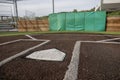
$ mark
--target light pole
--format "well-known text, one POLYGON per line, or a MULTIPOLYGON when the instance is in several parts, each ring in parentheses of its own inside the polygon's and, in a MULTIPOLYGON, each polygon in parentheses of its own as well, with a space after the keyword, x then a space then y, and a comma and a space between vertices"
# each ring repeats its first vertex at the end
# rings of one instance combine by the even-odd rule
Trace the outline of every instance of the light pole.
POLYGON ((54 0, 52 0, 52 2, 53 12, 54 14, 54 0))
POLYGON ((18 18, 18 11, 17 4, 17 0, 14 0, 13 4, 14 2, 14 5, 15 17, 18 18))
POLYGON ((102 10, 103 0, 101 0, 100 5, 100 12, 102 10))
POLYGON ((18 15, 18 11, 17 4, 17 0, 13 0, 14 7, 15 15, 15 19, 16 23, 15 24, 17 28, 18 26, 17 27, 18 15))

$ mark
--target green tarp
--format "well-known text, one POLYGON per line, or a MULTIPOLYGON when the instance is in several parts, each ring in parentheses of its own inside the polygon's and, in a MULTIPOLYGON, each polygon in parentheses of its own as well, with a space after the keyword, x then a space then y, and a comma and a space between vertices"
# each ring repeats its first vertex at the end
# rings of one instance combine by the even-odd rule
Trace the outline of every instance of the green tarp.
POLYGON ((105 29, 106 23, 106 13, 104 12, 99 12, 101 11, 95 13, 95 31, 105 31, 106 27, 105 29))
POLYGON ((66 13, 66 30, 75 30, 74 27, 75 29, 74 23, 75 25, 75 18, 74 13, 66 13))
POLYGON ((84 28, 85 26, 85 31, 95 31, 94 28, 95 22, 94 24, 95 20, 95 15, 94 17, 95 13, 96 12, 86 12, 85 15, 85 23, 84 28))
POLYGON ((66 13, 66 30, 70 30, 74 31, 72 30, 76 31, 80 31, 84 30, 84 13, 80 12, 82 13, 74 13, 70 12, 72 13, 66 13))
POLYGON ((67 14, 63 13, 59 13, 57 16, 57 22, 58 30, 65 30, 65 21, 66 17, 64 16, 67 14))
POLYGON ((84 19, 85 21, 84 17, 84 13, 82 12, 80 13, 75 13, 75 30, 82 30, 83 32, 84 28, 84 19))
POLYGON ((105 31, 106 17, 106 12, 104 11, 97 11, 95 12, 76 12, 60 13, 50 14, 49 17, 50 30, 53 31, 105 31))
POLYGON ((56 14, 52 14, 49 16, 50 30, 53 31, 60 31, 65 30, 65 23, 66 25, 65 21, 66 17, 64 16, 67 14, 63 13, 57 13, 59 14, 54 13, 56 14))
POLYGON ((58 31, 57 21, 58 23, 57 18, 57 14, 53 14, 49 16, 49 26, 51 27, 49 27, 51 31, 55 31, 53 30, 57 31, 58 31))

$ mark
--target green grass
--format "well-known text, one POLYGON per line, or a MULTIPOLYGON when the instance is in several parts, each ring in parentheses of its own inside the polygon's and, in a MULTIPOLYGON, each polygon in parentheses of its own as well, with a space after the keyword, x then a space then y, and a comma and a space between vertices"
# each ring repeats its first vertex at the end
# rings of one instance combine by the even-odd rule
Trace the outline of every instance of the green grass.
POLYGON ((115 11, 111 12, 108 12, 107 15, 109 17, 120 17, 120 11, 115 11))
POLYGON ((47 32, 0 32, 0 36, 9 36, 20 35, 33 34, 50 34, 63 33, 86 33, 99 34, 110 34, 117 35, 115 34, 119 35, 118 34, 120 35, 120 32, 90 32, 76 31, 49 31, 47 32))
POLYGON ((20 35, 33 34, 43 34, 48 32, 0 32, 0 36, 11 36, 20 35))

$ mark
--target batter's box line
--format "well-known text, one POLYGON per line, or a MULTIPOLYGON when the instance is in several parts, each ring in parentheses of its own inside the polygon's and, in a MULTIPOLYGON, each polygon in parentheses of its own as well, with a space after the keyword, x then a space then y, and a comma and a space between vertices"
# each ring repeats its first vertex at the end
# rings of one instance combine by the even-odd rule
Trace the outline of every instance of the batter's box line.
POLYGON ((118 42, 106 42, 94 41, 81 41, 82 44, 82 42, 84 43, 88 42, 86 43, 96 43, 109 44, 118 44, 119 46, 120 43, 118 42))
MULTIPOLYGON (((51 41, 49 40, 47 40, 37 45, 27 49, 23 51, 12 56, 1 61, 0 63, 0 67, 9 62, 16 58, 21 56, 34 49, 42 46, 48 43, 49 42, 51 41)), ((35 41, 35 40, 34 39, 34 41, 35 41)))
POLYGON ((2 43, 0 43, 0 46, 10 44, 20 41, 49 41, 45 39, 39 39, 35 40, 29 39, 18 39, 16 40, 10 41, 2 43))
POLYGON ((46 39, 38 39, 34 37, 33 37, 30 35, 24 35, 27 37, 33 40, 34 40, 38 41, 36 40, 46 41, 46 39))
POLYGON ((37 39, 27 34, 28 35, 24 35, 27 37, 33 40, 37 40, 37 39))
POLYGON ((111 42, 97 41, 76 41, 72 54, 72 57, 69 65, 68 66, 68 70, 66 72, 64 76, 64 79, 62 80, 77 80, 78 78, 78 69, 80 54, 80 49, 82 42, 96 43, 110 44, 120 44, 120 43, 116 42, 111 42))
POLYGON ((111 38, 113 39, 108 39, 97 41, 95 42, 106 42, 115 40, 119 40, 120 38, 111 38))

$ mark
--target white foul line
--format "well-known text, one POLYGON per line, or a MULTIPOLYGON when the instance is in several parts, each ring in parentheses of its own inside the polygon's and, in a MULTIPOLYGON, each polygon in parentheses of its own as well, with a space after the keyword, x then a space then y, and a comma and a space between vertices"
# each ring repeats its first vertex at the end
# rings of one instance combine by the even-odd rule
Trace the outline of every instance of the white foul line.
POLYGON ((21 39, 17 39, 19 40, 15 40, 2 43, 0 45, 4 45, 12 43, 19 41, 21 41, 21 39))
POLYGON ((35 40, 29 39, 21 39, 21 41, 49 41, 45 39, 39 39, 35 40))
POLYGON ((37 40, 37 39, 29 35, 24 35, 32 39, 33 40, 37 40))
POLYGON ((63 80, 77 80, 78 76, 78 68, 79 62, 80 48, 81 42, 79 41, 78 40, 75 44, 74 49, 72 53, 72 58, 70 63, 68 67, 68 70, 67 70, 63 80))
POLYGON ((120 38, 111 38, 113 39, 108 39, 97 41, 95 42, 105 42, 115 40, 119 40, 120 38))
POLYGON ((109 43, 116 44, 120 44, 120 43, 116 42, 105 42, 107 41, 116 40, 120 39, 120 38, 112 38, 114 39, 109 39, 97 41, 77 41, 74 47, 73 53, 71 54, 73 54, 72 57, 71 61, 68 67, 68 70, 67 70, 63 80, 77 80, 78 76, 78 69, 79 61, 80 51, 81 43, 84 42, 98 43, 106 43, 111 44, 109 43))
MULTIPOLYGON (((0 47, 2 45, 4 45, 16 42, 20 41, 24 40, 23 41, 27 40, 31 41, 28 39, 19 39, 15 40, 2 43, 0 43, 0 47)), ((28 35, 24 35, 26 36, 33 40, 37 40, 38 39, 31 37, 33 36, 28 35)), ((48 40, 40 39, 39 42, 41 40, 42 41, 46 41, 48 40)))
POLYGON ((1 46, 13 43, 20 41, 47 41, 49 40, 41 39, 34 40, 30 39, 18 39, 16 40, 10 41, 2 43, 0 43, 0 47, 1 46))
POLYGON ((120 46, 120 42, 106 42, 94 41, 81 41, 82 44, 82 42, 85 43, 96 43, 109 44, 119 44, 120 46))
POLYGON ((8 58, 1 61, 0 63, 0 67, 5 64, 20 56, 23 55, 32 50, 45 44, 51 41, 49 40, 46 41, 33 47, 29 48, 28 49, 21 52, 8 58))

